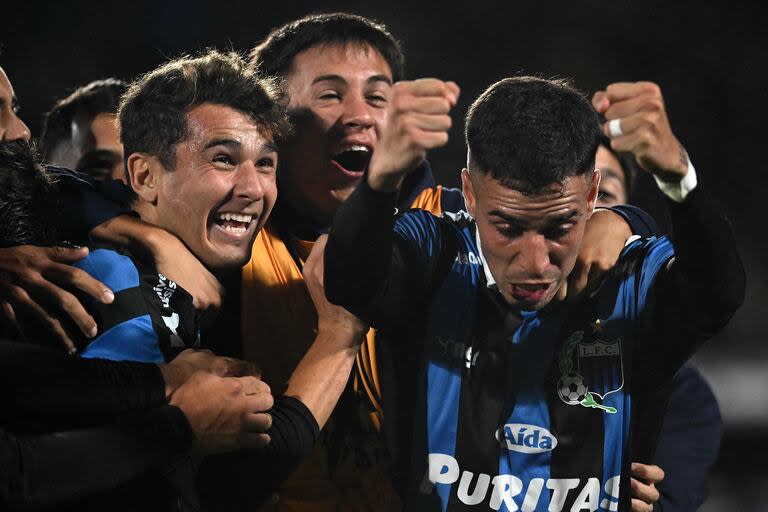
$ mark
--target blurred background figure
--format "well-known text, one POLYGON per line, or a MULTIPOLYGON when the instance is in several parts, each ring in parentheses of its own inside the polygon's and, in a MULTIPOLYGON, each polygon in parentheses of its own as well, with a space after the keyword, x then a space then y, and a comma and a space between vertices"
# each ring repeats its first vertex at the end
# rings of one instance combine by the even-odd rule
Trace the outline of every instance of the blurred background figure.
POLYGON ((41 140, 41 147, 45 162, 89 174, 94 180, 101 181, 112 179, 125 181, 123 158, 123 147, 119 138, 119 131, 115 121, 120 98, 127 88, 126 82, 113 78, 94 81, 77 89, 70 95, 58 101, 46 115, 41 140))

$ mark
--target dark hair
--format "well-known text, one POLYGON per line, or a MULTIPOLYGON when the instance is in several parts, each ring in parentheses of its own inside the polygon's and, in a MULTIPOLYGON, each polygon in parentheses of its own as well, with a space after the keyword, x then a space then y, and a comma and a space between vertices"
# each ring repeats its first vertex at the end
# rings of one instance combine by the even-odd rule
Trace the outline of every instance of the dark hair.
POLYGON ((0 247, 27 244, 46 246, 54 244, 56 239, 55 220, 57 216, 55 182, 40 164, 35 150, 29 143, 20 140, 0 143, 0 247))
POLYGON ((610 138, 601 133, 600 143, 599 145, 604 147, 608 151, 617 159, 624 175, 624 185, 627 202, 630 202, 632 192, 634 188, 636 178, 639 172, 639 169, 634 156, 630 153, 619 153, 612 148, 610 142, 610 138))
POLYGON ((593 170, 600 134, 597 115, 585 97, 564 80, 548 80, 536 77, 522 76, 502 80, 492 85, 475 100, 469 109, 466 118, 465 138, 470 157, 469 167, 471 171, 487 173, 504 184, 531 194, 552 183, 562 183, 567 177, 584 174, 593 170))
POLYGON ((187 138, 188 130, 186 114, 196 106, 206 103, 228 106, 244 114, 271 134, 273 138, 279 139, 286 135, 289 129, 283 93, 274 81, 260 77, 248 67, 244 59, 235 52, 224 53, 214 50, 208 50, 196 57, 184 56, 170 61, 137 79, 129 88, 123 97, 118 113, 121 134, 126 160, 132 153, 141 152, 156 156, 168 171, 175 166, 175 146, 187 138))
POLYGON ((41 137, 41 149, 45 160, 50 162, 54 160, 54 152, 61 143, 70 141, 72 136, 72 121, 79 116, 85 116, 91 120, 101 113, 116 114, 118 109, 121 96, 126 92, 129 84, 113 77, 101 80, 94 81, 77 89, 68 96, 56 102, 53 108, 45 115, 43 130, 41 137))
POLYGON ((361 16, 345 13, 327 13, 309 15, 281 26, 271 31, 266 38, 250 52, 250 64, 252 68, 265 75, 276 76, 284 78, 290 70, 295 56, 304 50, 324 44, 349 44, 368 45, 377 50, 389 65, 394 81, 402 80, 404 73, 404 57, 401 46, 384 25, 361 16))

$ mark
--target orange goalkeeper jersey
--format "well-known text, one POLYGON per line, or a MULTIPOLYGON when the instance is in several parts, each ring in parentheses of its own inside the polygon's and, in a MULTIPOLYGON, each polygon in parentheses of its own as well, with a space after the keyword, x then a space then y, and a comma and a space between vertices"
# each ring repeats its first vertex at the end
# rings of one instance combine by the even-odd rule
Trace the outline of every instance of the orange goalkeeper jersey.
MULTIPOLYGON (((384 441, 379 433, 382 416, 374 330, 370 330, 361 348, 349 383, 312 453, 303 461, 262 511, 369 511, 400 510, 400 502, 392 486, 384 441)), ((262 370, 262 377, 276 393, 283 391, 292 372, 315 338, 317 321, 314 305, 303 281, 301 269, 314 243, 282 233, 270 220, 258 236, 253 246, 251 259, 243 269, 242 304, 242 327, 245 358, 258 364, 262 370)), ((442 211, 441 205, 442 187, 425 188, 413 201, 412 207, 424 209, 439 215, 442 211)))

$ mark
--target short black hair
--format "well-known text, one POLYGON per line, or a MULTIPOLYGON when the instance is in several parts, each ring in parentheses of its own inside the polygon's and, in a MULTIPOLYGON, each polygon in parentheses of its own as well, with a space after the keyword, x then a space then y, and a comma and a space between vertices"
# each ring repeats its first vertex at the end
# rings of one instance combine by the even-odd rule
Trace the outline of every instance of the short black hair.
POLYGON ((598 117, 588 100, 565 80, 557 79, 550 80, 529 76, 506 78, 493 84, 472 103, 466 116, 465 139, 469 153, 468 167, 474 172, 487 173, 504 184, 530 194, 552 183, 561 183, 570 176, 583 175, 594 170, 595 155, 600 139, 598 117))
POLYGON ((28 244, 43 246, 55 245, 57 233, 55 219, 61 214, 57 210, 55 181, 41 165, 36 150, 27 142, 19 140, 0 143, 0 247, 28 244))
POLYGON ((45 160, 54 163, 56 150, 62 142, 70 142, 72 135, 72 121, 79 116, 84 116, 92 120, 100 114, 116 114, 118 109, 121 98, 128 88, 128 84, 121 80, 114 78, 93 81, 77 89, 65 98, 58 100, 52 109, 45 115, 42 135, 40 140, 42 153, 45 160))
POLYGON ((197 56, 185 56, 171 60, 136 80, 123 97, 118 113, 121 137, 124 147, 125 158, 138 151, 156 156, 166 169, 171 170, 175 164, 175 146, 187 138, 188 130, 186 114, 195 107, 205 103, 227 106, 245 114, 276 140, 287 134, 289 127, 284 94, 275 81, 261 77, 248 67, 246 61, 236 52, 223 53, 216 50, 208 50, 197 56))
POLYGON ((390 67, 395 82, 404 77, 404 55, 400 44, 384 25, 358 15, 338 12, 309 15, 283 25, 271 31, 264 40, 250 52, 250 66, 262 74, 284 78, 290 72, 294 57, 304 50, 326 44, 348 44, 369 45, 380 53, 390 67))

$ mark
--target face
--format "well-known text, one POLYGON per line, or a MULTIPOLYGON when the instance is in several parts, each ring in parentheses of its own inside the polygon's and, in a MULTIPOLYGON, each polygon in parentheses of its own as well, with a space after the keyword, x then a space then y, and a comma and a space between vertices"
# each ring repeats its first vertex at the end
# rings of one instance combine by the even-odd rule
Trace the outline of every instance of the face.
POLYGON ((271 137, 243 113, 222 105, 204 104, 192 109, 187 115, 189 138, 176 146, 175 169, 167 170, 155 159, 150 157, 146 183, 138 185, 133 169, 142 162, 135 154, 129 157, 128 165, 131 170, 131 184, 141 198, 137 207, 143 217, 177 235, 201 261, 215 272, 240 268, 250 257, 251 247, 258 232, 265 222, 276 199, 276 174, 277 158, 276 147, 271 137))
POLYGON ((101 113, 92 119, 85 116, 78 116, 72 124, 72 155, 67 155, 67 159, 76 170, 89 174, 95 179, 100 181, 110 179, 125 180, 123 161, 123 147, 119 139, 119 133, 114 114, 101 113))
POLYGON ((585 176, 568 177, 562 184, 551 184, 535 195, 526 195, 491 178, 489 174, 477 173, 473 176, 465 169, 462 174, 462 184, 468 211, 476 219, 482 251, 501 294, 511 307, 522 310, 538 310, 547 305, 573 269, 584 232, 585 225, 593 210, 600 177, 598 170, 585 176))
POLYGON ((24 140, 29 141, 31 137, 30 131, 23 121, 17 116, 18 108, 18 101, 11 84, 4 70, 0 67, 0 141, 24 140))
POLYGON ((392 81, 392 72, 384 59, 373 47, 354 45, 322 45, 305 50, 294 57, 291 70, 286 78, 289 97, 289 109, 294 127, 294 135, 285 144, 281 144, 281 195, 295 208, 308 214, 318 222, 329 222, 338 206, 349 196, 361 179, 377 142, 377 136, 384 122, 392 81))
POLYGON ((601 176, 599 191, 597 202, 597 206, 611 206, 621 204, 625 204, 627 200, 625 175, 618 159, 607 149, 602 145, 598 147, 596 158, 596 168, 600 170, 601 176))

